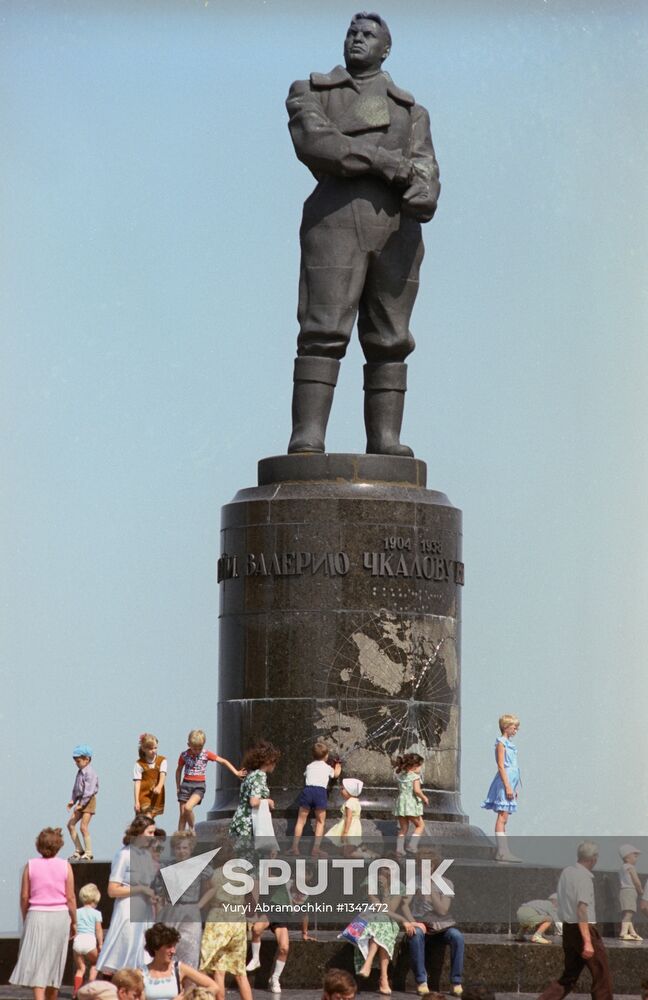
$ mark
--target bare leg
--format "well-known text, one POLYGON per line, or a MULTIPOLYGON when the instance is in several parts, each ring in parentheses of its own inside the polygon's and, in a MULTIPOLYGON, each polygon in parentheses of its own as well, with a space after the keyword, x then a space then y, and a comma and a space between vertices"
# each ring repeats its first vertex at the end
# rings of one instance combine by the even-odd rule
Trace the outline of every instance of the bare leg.
POLYGON ((84 853, 88 855, 92 855, 92 847, 91 838, 89 832, 89 826, 93 813, 83 813, 82 816, 80 826, 80 831, 83 841, 84 846, 83 849, 84 853))
POLYGON ((317 938, 309 934, 309 920, 308 916, 304 916, 302 920, 301 931, 303 941, 316 941, 317 938))
POLYGON ((304 828, 310 812, 310 808, 300 807, 294 831, 292 847, 288 853, 297 855, 299 852, 299 843, 303 833, 304 828))
POLYGON ((225 1000, 225 972, 215 971, 211 973, 207 970, 203 970, 215 980, 217 987, 215 996, 215 1000, 225 1000))
POLYGON ((312 856, 320 856, 325 857, 327 856, 320 848, 322 838, 324 833, 326 818, 326 809, 315 809, 315 835, 314 844, 311 853, 312 856))
POLYGON ((378 955, 380 972, 379 983, 379 989, 385 992, 389 992, 391 988, 389 982, 388 976, 389 956, 385 949, 379 946, 378 951, 378 955))
POLYGON ((425 833, 425 824, 422 816, 418 817, 411 817, 410 819, 414 827, 414 830, 407 849, 412 853, 416 853, 419 846, 419 838, 425 833))
POLYGON ((251 938, 253 942, 261 942, 262 933, 269 927, 269 921, 265 920, 260 921, 256 922, 252 925, 252 938, 251 938))
POLYGON ((74 968, 75 967, 72 996, 75 998, 78 991, 82 986, 85 973, 85 957, 73 951, 74 968))
POLYGON ((495 827, 495 834, 505 834, 507 822, 509 814, 506 812, 498 812, 495 827))
POLYGON ((80 854, 84 851, 76 829, 76 825, 81 818, 81 814, 75 809, 72 813, 68 821, 67 828, 74 845, 75 852, 80 854))
POLYGON ((405 840, 409 827, 409 821, 408 817, 399 816, 398 819, 399 830, 396 845, 396 853, 402 856, 405 852, 405 840))
POLYGON ((247 975, 244 974, 235 976, 241 1000, 253 1000, 253 996, 247 975))
POLYGON ((359 975, 365 978, 369 976, 370 974, 374 958, 378 950, 378 943, 372 938, 368 947, 368 954, 361 968, 358 972, 359 975))
POLYGON ((194 808, 198 805, 201 800, 199 795, 192 794, 189 798, 183 805, 184 821, 189 830, 193 831, 195 827, 195 821, 194 808))
POLYGON ((288 928, 275 928, 275 935, 277 943, 277 949, 275 955, 275 959, 271 975, 274 980, 279 981, 287 960, 289 951, 289 937, 288 928))
POLYGON ((285 962, 287 960, 289 951, 289 935, 288 928, 276 928, 275 933, 277 944, 277 949, 275 959, 285 962))

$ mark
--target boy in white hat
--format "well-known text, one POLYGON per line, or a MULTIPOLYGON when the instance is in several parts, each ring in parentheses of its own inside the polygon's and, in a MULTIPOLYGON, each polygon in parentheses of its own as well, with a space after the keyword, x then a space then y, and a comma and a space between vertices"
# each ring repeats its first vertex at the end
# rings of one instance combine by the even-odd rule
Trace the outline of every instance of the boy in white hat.
POLYGON ((631 844, 620 845, 619 851, 623 864, 619 872, 620 885, 619 896, 620 908, 622 912, 620 935, 620 939, 626 941, 641 941, 642 937, 638 935, 633 925, 633 916, 637 911, 637 897, 642 894, 642 887, 635 866, 641 852, 631 844))
POLYGON ((327 832, 326 837, 342 846, 345 855, 349 856, 355 853, 355 845, 360 844, 362 837, 362 826, 360 817, 362 808, 359 800, 363 787, 363 783, 360 779, 344 778, 341 785, 341 794, 344 802, 341 808, 342 818, 327 832))

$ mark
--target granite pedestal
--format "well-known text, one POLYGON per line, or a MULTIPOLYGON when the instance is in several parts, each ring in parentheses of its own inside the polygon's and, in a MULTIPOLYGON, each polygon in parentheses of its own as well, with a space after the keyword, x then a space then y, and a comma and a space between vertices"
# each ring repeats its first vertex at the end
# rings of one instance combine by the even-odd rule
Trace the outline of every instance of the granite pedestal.
MULTIPOLYGON (((464 570, 461 554, 461 514, 442 493, 426 489, 426 464, 406 457, 314 454, 282 456, 260 461, 258 487, 241 490, 223 510, 219 564, 220 610, 218 730, 220 752, 238 762, 245 747, 259 737, 273 741, 284 753, 270 781, 278 819, 292 816, 314 740, 323 739, 344 761, 344 774, 363 779, 363 822, 391 818, 395 795, 392 757, 412 751, 425 757, 424 785, 431 802, 425 814, 432 822, 467 824, 459 798, 460 722, 460 648, 461 590, 464 570)), ((237 780, 221 770, 221 783, 209 819, 228 819, 239 801, 237 780)))

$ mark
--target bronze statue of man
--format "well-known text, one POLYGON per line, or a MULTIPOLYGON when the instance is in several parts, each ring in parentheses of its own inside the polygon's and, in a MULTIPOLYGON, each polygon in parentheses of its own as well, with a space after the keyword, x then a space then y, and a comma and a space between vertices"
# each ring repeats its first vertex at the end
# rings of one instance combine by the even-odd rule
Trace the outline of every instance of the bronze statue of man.
POLYGON ((297 155, 319 182, 305 203, 300 233, 301 261, 298 315, 300 330, 295 363, 292 412, 293 426, 288 452, 324 452, 326 428, 340 366, 357 316, 360 342, 365 356, 364 380, 367 453, 412 456, 412 450, 400 442, 407 368, 405 361, 415 345, 408 326, 418 288, 418 275, 424 251, 420 224, 433 218, 440 189, 438 168, 431 139, 428 113, 408 92, 401 90, 381 68, 390 51, 391 37, 386 22, 375 13, 358 13, 352 19, 344 45, 345 68, 337 66, 328 74, 313 73, 308 80, 294 82, 288 95, 289 128, 297 155))

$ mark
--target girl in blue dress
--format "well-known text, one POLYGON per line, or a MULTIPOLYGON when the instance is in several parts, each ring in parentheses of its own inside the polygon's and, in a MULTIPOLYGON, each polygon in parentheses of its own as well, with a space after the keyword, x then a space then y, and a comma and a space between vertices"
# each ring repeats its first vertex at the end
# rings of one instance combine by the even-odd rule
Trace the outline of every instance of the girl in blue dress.
POLYGON ((498 771, 491 784, 486 797, 482 804, 482 808, 495 811, 497 815, 495 830, 497 841, 495 861, 518 862, 521 860, 509 852, 506 836, 506 827, 509 815, 517 810, 517 800, 520 783, 520 773, 517 760, 517 749, 512 739, 519 730, 520 723, 516 715, 506 714, 499 718, 500 735, 495 744, 495 757, 498 771))

